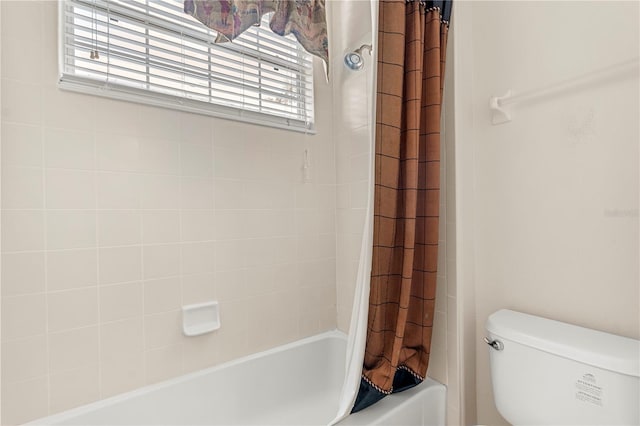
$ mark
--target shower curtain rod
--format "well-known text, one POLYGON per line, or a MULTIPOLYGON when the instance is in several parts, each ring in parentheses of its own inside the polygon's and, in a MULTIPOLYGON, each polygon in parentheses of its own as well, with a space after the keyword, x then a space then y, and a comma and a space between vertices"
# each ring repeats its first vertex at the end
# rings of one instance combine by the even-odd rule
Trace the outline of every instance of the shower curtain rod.
POLYGON ((515 94, 510 88, 502 97, 494 96, 489 99, 489 107, 492 112, 492 125, 500 124, 512 121, 512 110, 508 107, 515 104, 529 101, 551 95, 566 92, 577 89, 592 83, 607 79, 613 76, 633 71, 640 63, 640 57, 636 57, 626 61, 572 78, 555 83, 544 87, 533 89, 515 94))

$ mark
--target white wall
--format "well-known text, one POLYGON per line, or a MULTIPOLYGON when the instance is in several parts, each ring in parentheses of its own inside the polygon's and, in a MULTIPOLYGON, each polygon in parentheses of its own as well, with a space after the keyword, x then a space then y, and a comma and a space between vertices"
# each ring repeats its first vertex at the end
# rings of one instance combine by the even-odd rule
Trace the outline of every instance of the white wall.
POLYGON ((317 135, 312 136, 61 91, 57 87, 57 2, 2 1, 2 370, 2 424, 19 423, 336 327, 335 244, 335 160, 332 135, 332 92, 316 60, 316 107, 317 135), (211 299, 220 300, 222 328, 211 335, 186 339, 180 332, 180 306, 211 299), (313 182, 302 183, 303 149, 311 149, 313 182))
MULTIPOLYGON (((502 95, 508 88, 519 92, 546 86, 639 57, 639 4, 635 2, 469 2, 460 5, 471 18, 463 33, 470 38, 457 44, 457 55, 473 63, 457 75, 456 88, 472 87, 455 101, 470 101, 471 115, 461 106, 456 125, 464 131, 456 135, 461 149, 458 166, 466 165, 459 183, 461 203, 473 206, 464 216, 473 223, 473 231, 460 237, 464 243, 473 245, 473 259, 461 267, 466 276, 460 283, 460 290, 475 294, 477 367, 477 421, 484 424, 505 424, 495 410, 490 389, 488 354, 482 339, 486 317, 499 308, 508 308, 635 338, 640 337, 638 220, 639 168, 639 70, 514 107, 513 122, 497 126, 491 125, 487 99, 493 95, 502 95), (472 154, 472 164, 462 162, 472 154)), ((470 397, 474 389, 465 389, 470 397)))

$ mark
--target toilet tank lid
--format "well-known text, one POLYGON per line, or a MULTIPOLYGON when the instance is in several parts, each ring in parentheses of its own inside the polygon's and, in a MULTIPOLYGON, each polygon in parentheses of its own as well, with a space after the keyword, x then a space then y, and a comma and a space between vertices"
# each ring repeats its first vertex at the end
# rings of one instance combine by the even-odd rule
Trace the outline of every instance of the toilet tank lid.
POLYGON ((566 358, 611 371, 636 377, 640 377, 640 341, 625 337, 585 328, 557 321, 509 310, 503 309, 490 315, 486 324, 486 329, 492 336, 515 342, 566 358))

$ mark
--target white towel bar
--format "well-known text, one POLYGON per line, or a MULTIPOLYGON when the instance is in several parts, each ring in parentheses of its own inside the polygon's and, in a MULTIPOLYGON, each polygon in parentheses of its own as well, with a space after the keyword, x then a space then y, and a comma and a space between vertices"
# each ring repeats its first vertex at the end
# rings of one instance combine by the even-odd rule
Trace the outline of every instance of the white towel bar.
MULTIPOLYGON (((500 124, 510 122, 512 118, 511 106, 517 103, 526 102, 538 98, 577 89, 592 83, 637 70, 640 63, 640 56, 635 58, 598 70, 566 80, 544 87, 530 90, 518 93, 509 90, 502 96, 492 96, 489 101, 489 106, 492 111, 492 125, 500 124)), ((637 72, 634 76, 638 77, 637 72)))

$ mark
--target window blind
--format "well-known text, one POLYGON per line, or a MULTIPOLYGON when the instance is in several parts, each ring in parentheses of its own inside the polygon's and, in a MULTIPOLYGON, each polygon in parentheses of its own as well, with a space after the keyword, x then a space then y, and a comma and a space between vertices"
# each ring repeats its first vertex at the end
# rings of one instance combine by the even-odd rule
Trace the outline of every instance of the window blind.
POLYGON ((313 129, 313 86, 311 57, 292 36, 282 37, 269 30, 269 15, 265 15, 259 27, 250 28, 232 42, 214 44, 216 34, 182 11, 182 0, 66 0, 60 2, 60 88, 94 94, 284 128, 308 132, 313 129), (99 57, 91 57, 96 50, 99 57))

